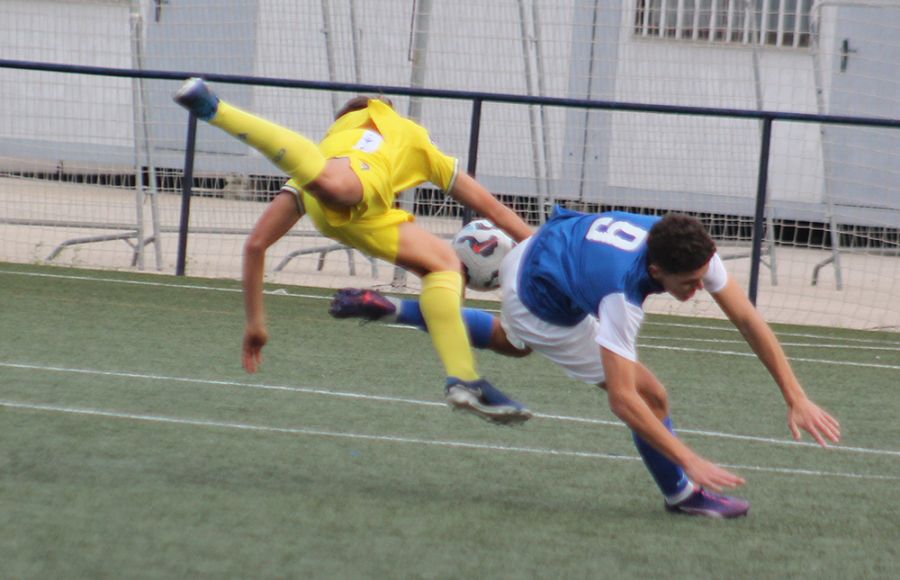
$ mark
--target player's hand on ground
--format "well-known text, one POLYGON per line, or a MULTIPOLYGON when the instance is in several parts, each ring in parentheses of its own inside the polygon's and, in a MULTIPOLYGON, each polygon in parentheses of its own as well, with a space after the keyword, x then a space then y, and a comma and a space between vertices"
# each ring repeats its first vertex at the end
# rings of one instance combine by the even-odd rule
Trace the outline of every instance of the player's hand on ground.
POLYGON ((804 399, 788 408, 788 424, 794 439, 799 441, 801 437, 800 429, 807 431, 817 443, 824 447, 828 446, 826 438, 834 443, 839 443, 841 435, 839 422, 820 407, 808 399, 804 399))
POLYGON ((745 479, 711 462, 699 457, 683 466, 687 475, 694 483, 709 489, 720 492, 724 489, 737 487, 745 483, 745 479))
POLYGON ((262 349, 268 340, 268 333, 265 327, 260 327, 248 326, 245 330, 242 349, 242 364, 245 370, 249 373, 254 373, 259 367, 262 362, 262 349))

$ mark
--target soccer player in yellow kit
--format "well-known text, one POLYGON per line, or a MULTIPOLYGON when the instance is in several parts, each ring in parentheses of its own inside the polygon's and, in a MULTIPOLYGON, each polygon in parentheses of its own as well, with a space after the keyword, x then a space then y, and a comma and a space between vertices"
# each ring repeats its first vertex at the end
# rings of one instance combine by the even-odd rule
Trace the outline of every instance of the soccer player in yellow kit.
POLYGON ((414 223, 414 215, 394 207, 396 193, 429 181, 477 213, 493 222, 519 242, 531 235, 532 230, 514 211, 503 205, 472 177, 458 169, 458 160, 441 152, 431 141, 425 128, 397 114, 385 100, 363 97, 352 98, 337 115, 324 140, 318 146, 306 137, 221 101, 201 79, 188 79, 175 96, 175 101, 201 119, 252 146, 291 177, 259 219, 244 245, 243 286, 246 321, 241 362, 248 372, 255 372, 262 360, 261 352, 268 339, 263 301, 264 262, 266 250, 289 231, 303 215, 309 215, 319 232, 367 254, 390 261, 422 277, 421 307, 436 351, 447 373, 445 392, 449 404, 500 424, 519 424, 531 417, 530 411, 479 376, 461 312, 463 284, 462 267, 450 244, 414 223))

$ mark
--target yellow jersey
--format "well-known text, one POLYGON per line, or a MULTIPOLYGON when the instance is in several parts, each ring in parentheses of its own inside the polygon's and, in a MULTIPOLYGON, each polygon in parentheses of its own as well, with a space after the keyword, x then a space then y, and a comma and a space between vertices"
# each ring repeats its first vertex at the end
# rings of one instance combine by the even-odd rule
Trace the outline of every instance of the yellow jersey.
POLYGON ((443 153, 431 140, 426 129, 413 121, 403 117, 382 101, 371 98, 366 108, 345 114, 335 121, 319 144, 319 149, 326 158, 348 158, 354 171, 363 185, 363 199, 353 207, 337 207, 325 205, 303 190, 295 180, 288 181, 284 188, 295 194, 318 229, 324 234, 373 255, 391 260, 397 255, 397 224, 415 219, 410 213, 393 207, 397 193, 429 181, 446 192, 452 188, 458 173, 458 160, 443 153))

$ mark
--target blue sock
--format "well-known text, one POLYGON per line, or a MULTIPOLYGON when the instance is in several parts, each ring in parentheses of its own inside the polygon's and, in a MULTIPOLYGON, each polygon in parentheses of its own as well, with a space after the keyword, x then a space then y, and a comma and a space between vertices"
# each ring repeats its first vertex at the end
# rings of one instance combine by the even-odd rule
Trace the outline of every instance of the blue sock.
MULTIPOLYGON (((633 439, 644 462, 663 494, 669 498, 675 496, 684 491, 689 482, 682 468, 673 462, 654 448, 637 434, 633 432, 633 439)), ((671 418, 667 416, 662 422, 671 433, 675 434, 671 418)))
MULTIPOLYGON (((493 326, 494 316, 482 310, 470 308, 463 308, 463 317, 470 339, 474 347, 482 349, 489 347, 493 326)), ((428 330, 418 302, 417 300, 403 300, 397 314, 397 323, 415 326, 427 332, 428 330)))

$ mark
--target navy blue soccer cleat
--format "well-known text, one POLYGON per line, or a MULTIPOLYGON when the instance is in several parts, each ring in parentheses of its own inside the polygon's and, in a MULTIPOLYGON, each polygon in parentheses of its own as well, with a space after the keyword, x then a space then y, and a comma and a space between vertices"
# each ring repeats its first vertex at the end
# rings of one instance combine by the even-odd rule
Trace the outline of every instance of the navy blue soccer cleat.
POLYGON ((353 288, 346 288, 336 291, 328 312, 335 318, 361 318, 366 320, 373 321, 396 312, 396 306, 391 301, 381 294, 373 290, 368 290, 353 288))
POLYGON ((674 505, 666 504, 666 508, 669 512, 723 519, 734 518, 747 515, 750 508, 750 502, 743 499, 724 495, 712 492, 700 487, 686 499, 674 505))
POLYGON ((533 415, 524 405, 510 398, 485 380, 481 379, 467 382, 455 377, 448 377, 445 391, 447 403, 454 409, 469 412, 495 424, 511 426, 520 424, 530 419, 533 415))
POLYGON ((214 117, 218 109, 219 99, 208 87, 203 79, 197 78, 189 78, 177 92, 174 97, 175 102, 192 112, 196 117, 207 122, 214 117))

